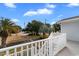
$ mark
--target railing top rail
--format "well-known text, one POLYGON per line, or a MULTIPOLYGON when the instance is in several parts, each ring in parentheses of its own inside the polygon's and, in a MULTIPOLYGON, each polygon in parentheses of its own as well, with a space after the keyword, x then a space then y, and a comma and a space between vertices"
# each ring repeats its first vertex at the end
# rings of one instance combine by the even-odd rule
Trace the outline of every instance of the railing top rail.
MULTIPOLYGON (((10 49, 16 48, 27 45, 39 42, 45 41, 49 39, 51 39, 49 36, 48 38, 44 39, 31 42, 24 43, 13 46, 8 47, 4 48, 2 48, 1 47, 0 52, 7 50, 11 50, 10 49)), ((54 37, 52 36, 52 40, 53 39, 56 37, 60 37, 58 36, 62 35, 66 33, 61 33, 61 34, 54 37)))
POLYGON ((47 38, 45 39, 39 40, 31 42, 24 43, 12 46, 4 48, 2 48, 1 47, 0 52, 7 50, 8 50, 19 47, 31 44, 44 41, 49 40, 47 38))

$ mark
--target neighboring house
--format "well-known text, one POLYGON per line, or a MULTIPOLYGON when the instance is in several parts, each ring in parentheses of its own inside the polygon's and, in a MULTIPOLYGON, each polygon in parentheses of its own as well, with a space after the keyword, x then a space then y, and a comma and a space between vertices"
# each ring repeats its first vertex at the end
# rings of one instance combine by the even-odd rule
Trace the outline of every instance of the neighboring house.
POLYGON ((79 16, 74 16, 76 17, 65 18, 67 19, 62 19, 62 20, 57 23, 60 23, 61 25, 61 32, 63 32, 67 34, 67 40, 79 41, 79 16))

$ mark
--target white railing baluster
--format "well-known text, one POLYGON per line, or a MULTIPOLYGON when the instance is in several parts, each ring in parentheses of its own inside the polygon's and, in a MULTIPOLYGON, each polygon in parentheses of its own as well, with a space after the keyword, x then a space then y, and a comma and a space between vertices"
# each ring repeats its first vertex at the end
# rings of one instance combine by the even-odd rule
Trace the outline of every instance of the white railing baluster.
POLYGON ((39 51, 39 57, 40 55, 40 42, 38 43, 39 51))
POLYGON ((37 41, 35 44, 35 55, 37 55, 37 41))
POLYGON ((54 42, 55 41, 51 40, 52 46, 52 51, 53 49, 52 54, 53 55, 54 54, 54 50, 55 46, 54 47, 54 42))
POLYGON ((46 41, 46 54, 48 57, 48 41, 46 41))
POLYGON ((48 41, 48 56, 49 54, 49 39, 48 41))
POLYGON ((52 56, 52 39, 50 39, 49 42, 49 56, 52 56))
POLYGON ((47 39, 47 57, 49 54, 48 50, 49 52, 48 47, 49 41, 47 39))
POLYGON ((46 48, 46 40, 45 42, 44 45, 45 43, 44 50, 44 54, 46 57, 46 51, 47 53, 46 48))
POLYGON ((43 43, 43 53, 45 57, 45 40, 43 43))
POLYGON ((9 50, 6 50, 6 55, 9 56, 9 50))
POLYGON ((43 41, 43 54, 45 57, 45 41, 43 41))
POLYGON ((21 46, 21 56, 23 56, 23 46, 21 46))
POLYGON ((43 56, 44 54, 43 55, 44 50, 43 47, 44 45, 42 40, 42 51, 41 52, 43 56))
POLYGON ((31 56, 35 55, 34 54, 34 48, 32 43, 31 45, 31 56))
POLYGON ((14 56, 17 56, 17 50, 18 49, 14 48, 14 56))
POLYGON ((27 56, 29 56, 29 49, 27 44, 27 56))

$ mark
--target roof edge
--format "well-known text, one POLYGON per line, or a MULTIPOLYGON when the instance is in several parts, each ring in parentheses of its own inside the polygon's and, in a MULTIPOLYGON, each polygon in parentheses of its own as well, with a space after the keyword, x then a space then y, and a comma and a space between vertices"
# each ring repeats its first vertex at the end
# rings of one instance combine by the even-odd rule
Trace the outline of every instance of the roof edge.
POLYGON ((73 17, 69 17, 58 21, 58 23, 62 22, 63 21, 69 20, 75 18, 79 18, 79 16, 71 16, 73 17))

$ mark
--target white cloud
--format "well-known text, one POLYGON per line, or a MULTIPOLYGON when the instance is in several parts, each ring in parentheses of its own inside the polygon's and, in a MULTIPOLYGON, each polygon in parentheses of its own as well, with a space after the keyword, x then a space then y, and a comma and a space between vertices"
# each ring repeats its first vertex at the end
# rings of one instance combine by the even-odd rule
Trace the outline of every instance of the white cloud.
POLYGON ((4 3, 4 5, 10 8, 16 8, 16 5, 13 3, 4 3))
POLYGON ((37 9, 36 11, 28 11, 23 15, 26 16, 31 16, 36 15, 47 14, 52 14, 53 11, 49 9, 45 8, 41 9, 37 9))
POLYGON ((70 7, 74 7, 79 6, 79 3, 70 3, 66 6, 70 7))
POLYGON ((19 20, 17 19, 12 19, 11 21, 15 22, 19 22, 19 20))
POLYGON ((49 8, 55 8, 57 6, 53 4, 46 4, 46 7, 49 8))
POLYGON ((53 11, 46 8, 43 9, 38 9, 37 12, 39 14, 51 14, 52 12, 53 11))
POLYGON ((27 11, 24 15, 24 16, 28 16, 37 15, 37 12, 35 11, 27 11))

